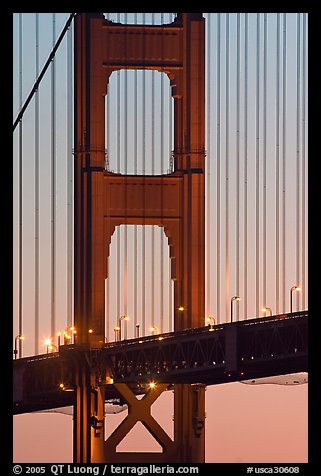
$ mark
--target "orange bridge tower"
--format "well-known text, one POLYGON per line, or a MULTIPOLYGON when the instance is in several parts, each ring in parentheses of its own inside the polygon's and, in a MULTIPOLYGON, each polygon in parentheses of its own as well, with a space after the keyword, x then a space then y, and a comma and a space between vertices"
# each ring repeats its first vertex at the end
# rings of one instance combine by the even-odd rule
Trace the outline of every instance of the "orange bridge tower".
MULTIPOLYGON (((171 277, 174 283, 174 330, 203 326, 205 313, 205 194, 204 179, 205 157, 205 45, 204 38, 205 20, 201 13, 178 13, 173 23, 161 25, 126 25, 106 20, 102 13, 78 13, 75 20, 75 295, 74 307, 78 346, 102 347, 105 335, 105 280, 108 275, 107 264, 111 239, 116 227, 123 224, 156 225, 163 227, 170 247, 171 277), (108 93, 108 83, 111 73, 121 69, 144 69, 155 70, 168 74, 174 105, 174 171, 168 175, 154 176, 113 174, 105 168, 105 97, 108 93), (87 333, 90 328, 95 331, 91 334, 87 333)), ((151 405, 168 386, 161 384, 138 400, 126 384, 113 384, 128 406, 128 416, 105 441, 104 430, 104 405, 106 385, 95 386, 89 369, 84 362, 78 368, 76 394, 74 409, 74 462, 156 462, 205 462, 205 385, 174 384, 174 441, 168 436, 151 414, 151 405), (163 448, 161 453, 144 452, 132 453, 118 452, 116 447, 137 422, 141 422, 163 448), (94 428, 89 424, 93 415, 101 424, 94 428)))

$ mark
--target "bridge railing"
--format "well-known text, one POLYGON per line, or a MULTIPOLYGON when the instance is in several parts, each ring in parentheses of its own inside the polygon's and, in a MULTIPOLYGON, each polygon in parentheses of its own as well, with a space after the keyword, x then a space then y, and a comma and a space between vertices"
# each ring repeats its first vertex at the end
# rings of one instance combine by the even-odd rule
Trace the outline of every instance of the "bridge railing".
POLYGON ((118 397, 112 383, 125 383, 130 386, 134 393, 145 393, 150 382, 166 383, 170 386, 179 383, 201 383, 208 385, 244 380, 269 376, 308 371, 308 311, 295 313, 214 326, 209 326, 105 344, 101 349, 76 344, 60 346, 60 352, 14 360, 14 412, 19 413, 44 408, 52 408, 72 404, 77 371, 81 366, 86 368, 97 386, 106 385, 106 399, 118 397))

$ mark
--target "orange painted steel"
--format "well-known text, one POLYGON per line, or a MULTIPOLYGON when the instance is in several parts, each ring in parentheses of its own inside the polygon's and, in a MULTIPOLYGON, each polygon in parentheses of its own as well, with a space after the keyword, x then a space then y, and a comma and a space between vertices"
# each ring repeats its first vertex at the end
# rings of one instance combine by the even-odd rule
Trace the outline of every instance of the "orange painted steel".
MULTIPOLYGON (((179 13, 171 24, 159 25, 125 25, 106 20, 101 13, 79 13, 75 20, 75 286, 74 310, 78 344, 100 347, 104 342, 105 324, 105 280, 108 275, 107 264, 111 239, 116 227, 123 224, 156 225, 163 227, 170 247, 171 275, 174 282, 174 330, 203 326, 205 311, 205 189, 204 184, 205 148, 205 21, 201 13, 179 13), (141 176, 114 174, 105 169, 105 98, 111 73, 121 69, 149 69, 165 73, 169 77, 174 106, 174 172, 168 175, 154 176, 141 176), (180 306, 184 307, 184 311, 177 311, 180 306), (90 335, 87 329, 94 329, 90 335)), ((175 384, 174 397, 174 441, 170 451, 166 451, 167 439, 156 461, 187 462, 204 462, 205 387, 175 384)), ((105 442, 102 430, 97 437, 92 435, 92 460, 97 461, 132 461, 127 453, 122 456, 114 450, 104 451, 101 446, 112 448, 110 442, 105 442)), ((83 452, 77 443, 74 457, 77 462, 88 460, 88 441, 75 422, 75 439, 87 441, 83 452)), ((148 460, 148 453, 140 453, 143 462, 148 460)), ((156 433, 161 445, 164 438, 156 433)), ((79 392, 79 406, 83 399, 79 392)), ((99 419, 103 418, 101 405, 99 419)), ((148 415, 148 407, 142 413, 148 415)))

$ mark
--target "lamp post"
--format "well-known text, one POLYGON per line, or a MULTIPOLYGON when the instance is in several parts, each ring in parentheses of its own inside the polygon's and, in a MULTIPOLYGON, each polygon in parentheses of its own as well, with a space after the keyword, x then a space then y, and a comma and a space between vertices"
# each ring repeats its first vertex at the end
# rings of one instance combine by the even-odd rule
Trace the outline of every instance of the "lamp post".
POLYGON ((233 296, 231 299, 231 324, 233 321, 233 301, 240 301, 240 297, 238 296, 233 296))
POLYGON ((135 326, 135 337, 138 338, 139 338, 140 330, 140 325, 137 323, 135 326))
POLYGON ((208 322, 212 323, 212 325, 215 325, 215 317, 211 316, 209 316, 205 318, 205 321, 208 322))
POLYGON ((159 328, 158 327, 153 325, 150 329, 150 330, 152 334, 152 335, 159 334, 160 332, 159 328))
POLYGON ((272 312, 271 308, 267 307, 263 307, 262 310, 262 312, 269 312, 269 316, 272 316, 272 312))
POLYGON ((70 339, 68 340, 72 341, 69 343, 75 343, 75 337, 77 332, 74 326, 72 325, 71 325, 67 327, 66 331, 69 336, 70 334, 70 339))
POLYGON ((118 326, 117 325, 114 329, 114 338, 115 342, 119 341, 120 339, 120 327, 118 326))
POLYGON ((49 346, 49 349, 50 351, 55 350, 53 351, 58 352, 58 348, 57 347, 55 344, 51 343, 49 346))
MULTIPOLYGON (((69 325, 64 331, 64 345, 69 344, 75 343, 75 339, 77 331, 75 327, 73 325, 69 325)), ((59 343, 60 341, 60 337, 58 337, 59 343)), ((58 335, 59 336, 60 332, 58 335)))
POLYGON ((44 344, 46 347, 46 351, 47 355, 49 353, 49 349, 52 345, 51 339, 48 338, 44 340, 44 344))
POLYGON ((295 285, 291 287, 290 292, 290 311, 292 314, 293 310, 293 291, 299 291, 302 289, 299 286, 295 285))
MULTIPOLYGON (((119 336, 119 340, 121 340, 121 322, 122 320, 127 321, 129 320, 129 316, 125 315, 118 317, 119 336)), ((124 329, 126 332, 124 332, 124 337, 126 340, 127 336, 127 327, 124 329)))
POLYGON ((211 316, 209 316, 205 318, 205 323, 208 322, 209 322, 209 330, 212 331, 214 330, 215 321, 215 317, 211 316))
POLYGON ((22 335, 18 334, 15 338, 15 345, 13 353, 14 354, 14 358, 15 360, 17 359, 18 351, 18 340, 23 341, 25 337, 22 335))

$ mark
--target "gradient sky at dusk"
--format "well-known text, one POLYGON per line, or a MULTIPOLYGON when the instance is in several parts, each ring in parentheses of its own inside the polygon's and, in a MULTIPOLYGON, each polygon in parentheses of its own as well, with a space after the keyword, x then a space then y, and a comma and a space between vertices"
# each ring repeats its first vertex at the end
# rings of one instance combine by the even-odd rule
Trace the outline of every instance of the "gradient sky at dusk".
MULTIPOLYGON (((283 35, 284 15, 280 13, 280 71, 279 94, 280 143, 276 145, 277 43, 277 14, 267 13, 266 103, 264 97, 264 13, 259 16, 259 108, 256 107, 257 79, 256 47, 258 43, 257 13, 248 14, 248 147, 246 156, 244 112, 245 100, 245 14, 206 13, 206 118, 207 122, 206 137, 207 164, 206 175, 207 230, 206 313, 222 323, 229 320, 229 298, 237 292, 241 297, 237 314, 238 319, 253 318, 266 303, 275 312, 289 312, 289 291, 292 285, 300 284, 303 291, 294 298, 295 309, 307 309, 307 144, 307 85, 307 62, 304 69, 304 13, 299 16, 300 42, 297 50, 298 18, 296 13, 286 13, 286 44, 283 35), (240 137, 239 150, 237 143, 237 21, 240 20, 240 137), (283 286, 277 301, 275 282, 277 264, 283 286), (267 198, 265 242, 263 235, 263 199, 267 198), (276 238, 276 209, 280 214, 280 234, 278 244, 276 238), (256 116, 259 110, 259 152, 256 148, 256 116), (246 231, 244 217, 245 190, 247 190, 248 212, 246 231), (276 186, 278 145, 279 149, 279 197, 276 186), (257 197, 259 197, 259 225, 255 222, 257 197), (255 247, 259 245, 259 269, 255 260, 255 247), (218 55, 218 28, 221 32, 220 57, 218 55), (245 235, 248 241, 246 263, 244 256, 245 235), (276 263, 277 245, 281 251, 280 262, 276 263), (264 111, 266 111, 266 138, 264 142, 264 111), (220 186, 221 209, 216 206, 220 186), (220 58, 220 91, 218 84, 218 62, 220 58), (229 61, 226 56, 227 37, 229 42, 229 61), (236 264, 237 249, 240 253, 239 268, 236 264), (236 162, 238 154, 240 170, 237 176, 236 162), (247 288, 242 280, 247 269, 247 288), (226 212, 227 191, 229 201, 228 216, 226 212), (218 222, 221 227, 221 236, 217 236, 218 222), (257 195, 257 175, 261 186, 257 195), (268 257, 264 263, 264 245, 268 257), (282 204, 286 210, 283 223, 282 204), (237 195, 237 180, 241 186, 237 195), (229 88, 225 87, 228 73, 229 88), (260 166, 257 171, 257 152, 260 166), (225 110, 229 100, 228 116, 225 110), (297 70, 299 50, 299 76, 297 70)), ((250 385, 234 383, 208 387, 206 393, 206 462, 306 462, 308 450, 308 386, 250 385)), ((67 284, 67 257, 66 238, 67 200, 66 157, 72 159, 71 150, 67 151, 66 121, 67 111, 66 59, 67 47, 64 40, 56 59, 57 136, 56 149, 57 172, 56 235, 57 256, 56 267, 56 332, 66 326, 67 284)), ((30 414, 14 416, 14 462, 72 462, 72 417, 58 414, 30 414)), ((109 281, 106 294, 107 335, 113 339, 112 330, 120 314, 134 315, 134 297, 136 290, 141 297, 143 285, 141 265, 143 228, 138 227, 138 249, 133 248, 133 227, 121 227, 112 238, 109 281), (138 287, 128 286, 128 295, 123 293, 125 278, 130 283, 136 279, 138 287), (135 268, 134 253, 140 258, 135 268)), ((34 266, 34 100, 30 105, 24 119, 23 198, 23 276, 24 356, 34 354, 34 266)), ((50 70, 38 91, 41 105, 40 164, 40 277, 40 338, 48 337, 50 332, 50 165, 50 70)), ((168 77, 148 71, 146 75, 146 143, 137 146, 140 162, 144 151, 147 163, 138 162, 138 173, 160 173, 168 169, 172 142, 170 116, 171 104, 168 77), (151 121, 151 98, 159 123, 151 121), (158 131, 164 125, 162 155, 158 131), (155 158, 155 168, 151 166, 150 156, 155 158)), ((110 79, 108 114, 120 120, 111 121, 106 132, 106 144, 110 169, 123 172, 125 168, 133 169, 132 151, 134 138, 134 72, 121 72, 110 79), (124 134, 124 93, 126 86, 129 107, 127 120, 130 125, 124 134), (115 138, 121 133, 121 147, 115 138)), ((173 297, 169 276, 168 243, 161 229, 146 229, 145 305, 146 331, 150 319, 164 331, 171 330, 173 297), (166 319, 160 316, 161 293, 166 319)), ((23 101, 27 96, 35 79, 35 13, 23 14, 23 101)), ((18 233, 18 127, 14 137, 14 203, 13 323, 14 337, 17 333, 18 233)), ((52 46, 52 13, 39 14, 40 68, 45 63, 52 46)), ((154 405, 153 414, 172 437, 173 392, 166 392, 154 405)), ((13 17, 14 119, 19 109, 19 77, 18 12, 13 17)), ((151 451, 158 445, 137 426, 123 443, 130 452, 142 450, 136 443, 143 439, 151 451)), ((171 22, 171 14, 145 14, 137 14, 137 23, 171 22)), ((138 115, 142 117, 143 72, 137 72, 138 115)), ((55 30, 57 39, 69 14, 57 12, 55 30)), ((125 413, 106 417, 107 433, 124 417, 125 413)), ((132 22, 135 17, 112 14, 111 19, 132 22)), ((144 132, 140 120, 137 131, 139 141, 144 132)), ((133 318, 128 333, 135 329, 133 318)), ((137 314, 143 314, 139 300, 137 314)))

